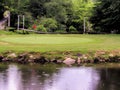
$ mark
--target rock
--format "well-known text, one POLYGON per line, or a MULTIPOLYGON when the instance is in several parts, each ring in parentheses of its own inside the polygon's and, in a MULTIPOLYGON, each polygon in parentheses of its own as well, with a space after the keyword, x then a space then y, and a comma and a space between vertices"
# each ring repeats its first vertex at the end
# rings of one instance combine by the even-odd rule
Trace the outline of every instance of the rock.
POLYGON ((30 63, 34 63, 34 59, 35 61, 36 59, 33 55, 29 55, 29 59, 27 60, 29 64, 30 63))
POLYGON ((57 60, 57 63, 62 63, 62 60, 57 60))
POLYGON ((29 59, 35 59, 33 55, 29 55, 29 59))
POLYGON ((114 56, 111 52, 109 55, 109 57, 113 57, 114 56))
POLYGON ((88 57, 86 55, 83 55, 82 57, 85 61, 88 57))
POLYGON ((75 60, 71 58, 67 58, 62 62, 69 66, 73 66, 71 65, 74 64, 76 60, 75 60))
POLYGON ((5 62, 9 61, 9 59, 5 57, 5 58, 2 59, 3 62, 5 62))
POLYGON ((79 66, 82 61, 80 57, 78 57, 77 63, 79 66))
POLYGON ((54 60, 50 60, 52 61, 50 62, 57 63, 57 60, 55 59, 54 60))
POLYGON ((44 58, 46 57, 41 56, 43 57, 39 57, 41 58, 35 60, 35 63, 39 63, 44 64, 47 62, 49 62, 44 58))
POLYGON ((2 62, 3 56, 0 56, 0 62, 2 62))
POLYGON ((24 64, 28 63, 28 55, 26 54, 22 54, 17 57, 17 62, 22 63, 20 64, 24 64))
POLYGON ((99 55, 105 55, 106 53, 106 51, 97 51, 96 54, 99 55))
POLYGON ((28 63, 34 63, 34 60, 33 59, 29 59, 28 61, 27 59, 28 63))
POLYGON ((99 63, 99 59, 97 58, 95 58, 94 61, 94 63, 99 63))
POLYGON ((77 53, 77 56, 80 57, 83 55, 81 53, 77 53))
POLYGON ((58 64, 62 63, 62 60, 58 60, 54 59, 56 60, 52 60, 52 62, 58 64))
POLYGON ((113 57, 109 57, 110 62, 120 62, 120 56, 115 56, 113 57))
POLYGON ((90 63, 92 61, 90 60, 85 60, 86 63, 90 63))
POLYGON ((10 53, 10 55, 9 53, 7 57, 10 58, 16 58, 18 56, 14 53, 10 53))

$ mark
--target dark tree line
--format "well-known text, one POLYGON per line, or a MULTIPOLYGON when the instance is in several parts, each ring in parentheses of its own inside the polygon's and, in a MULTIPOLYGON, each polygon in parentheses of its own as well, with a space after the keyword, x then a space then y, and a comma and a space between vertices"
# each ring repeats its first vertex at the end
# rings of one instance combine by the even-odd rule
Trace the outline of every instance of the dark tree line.
MULTIPOLYGON (((86 17, 90 17, 91 13, 91 10, 94 5, 92 1, 91 3, 91 0, 4 0, 0 1, 0 10, 1 16, 0 16, 2 19, 2 13, 3 13, 7 10, 9 10, 11 13, 11 25, 12 27, 16 27, 17 25, 17 15, 25 15, 25 27, 27 28, 31 28, 33 24, 36 24, 38 28, 36 29, 39 30, 43 30, 48 32, 49 31, 56 32, 54 31, 61 32, 79 32, 83 32, 83 18, 86 17)), ((88 21, 89 18, 87 18, 87 21, 88 21)), ((89 22, 85 22, 87 23, 89 22)))
POLYGON ((0 3, 0 19, 4 18, 3 17, 3 13, 7 10, 9 10, 11 13, 11 25, 12 27, 16 27, 17 25, 17 15, 25 15, 25 27, 31 29, 32 27, 32 25, 36 24, 38 28, 36 29, 41 31, 42 30, 48 32, 65 32, 80 33, 84 32, 83 31, 84 18, 86 20, 85 22, 86 28, 86 32, 92 32, 90 31, 99 32, 103 32, 108 33, 113 32, 120 33, 120 29, 119 25, 120 21, 120 0, 1 0, 0 3), (91 27, 92 25, 92 29, 91 27))
POLYGON ((119 27, 120 23, 120 0, 99 0, 100 3, 96 6, 98 7, 95 7, 95 10, 93 15, 90 20, 91 20, 91 21, 93 25, 93 29, 100 32, 105 32, 109 33, 113 32, 116 33, 120 33, 120 25, 119 27))

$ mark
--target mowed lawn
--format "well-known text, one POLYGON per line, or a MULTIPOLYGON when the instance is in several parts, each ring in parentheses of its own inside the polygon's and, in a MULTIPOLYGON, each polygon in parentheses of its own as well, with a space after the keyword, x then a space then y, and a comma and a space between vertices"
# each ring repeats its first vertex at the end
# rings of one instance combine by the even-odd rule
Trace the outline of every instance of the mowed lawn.
POLYGON ((85 34, 87 35, 77 34, 32 34, 24 35, 15 34, 11 35, 0 35, 0 52, 8 51, 12 50, 13 51, 29 51, 40 52, 57 51, 77 51, 84 52, 100 50, 115 50, 119 49, 120 51, 120 35, 93 35, 85 34))

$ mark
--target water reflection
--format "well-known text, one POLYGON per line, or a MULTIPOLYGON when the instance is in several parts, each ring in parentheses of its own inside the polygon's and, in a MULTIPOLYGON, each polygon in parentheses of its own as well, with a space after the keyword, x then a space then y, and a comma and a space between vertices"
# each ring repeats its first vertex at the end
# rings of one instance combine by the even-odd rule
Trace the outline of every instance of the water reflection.
POLYGON ((22 86, 22 82, 21 73, 18 69, 17 66, 13 65, 10 65, 8 69, 7 68, 6 72, 2 73, 0 73, 0 90, 23 90, 22 86))
POLYGON ((97 90, 119 90, 120 86, 120 77, 119 79, 120 75, 120 68, 112 68, 106 69, 108 68, 101 68, 103 69, 98 69, 100 73, 99 72, 100 76, 100 79, 99 84, 97 90))
POLYGON ((17 66, 13 65, 10 65, 7 71, 7 81, 6 86, 7 84, 6 88, 8 88, 5 90, 23 90, 22 86, 22 82, 21 71, 18 70, 17 66))
POLYGON ((44 72, 42 71, 46 69, 44 68, 45 69, 40 68, 42 69, 29 68, 25 69, 18 68, 18 66, 14 65, 9 65, 8 69, 3 69, 5 70, 0 71, 0 90, 119 90, 120 86, 120 80, 119 75, 120 77, 120 71, 119 69, 111 68, 104 68, 98 69, 87 67, 78 67, 64 68, 56 69, 58 70, 51 73, 50 72, 49 70, 45 70, 49 72, 44 72))
POLYGON ((24 78, 25 74, 27 74, 23 72, 23 75, 22 75, 24 79, 23 84, 24 82, 24 90, 43 90, 41 89, 42 85, 42 81, 40 80, 41 76, 37 74, 36 70, 32 69, 31 69, 29 74, 26 75, 27 77, 28 78, 24 78))
POLYGON ((87 68, 83 67, 85 68, 65 68, 61 69, 59 73, 54 75, 53 76, 50 80, 46 80, 45 84, 44 88, 45 86, 45 90, 96 90, 98 84, 99 76, 96 70, 95 70, 91 68, 87 68), (51 82, 49 81, 52 80, 51 82))

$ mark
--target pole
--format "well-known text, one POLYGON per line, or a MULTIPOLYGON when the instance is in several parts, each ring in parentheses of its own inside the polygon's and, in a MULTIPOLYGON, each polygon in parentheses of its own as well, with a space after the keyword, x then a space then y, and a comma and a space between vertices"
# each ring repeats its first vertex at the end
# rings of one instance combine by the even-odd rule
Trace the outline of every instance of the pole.
POLYGON ((84 19, 84 29, 83 33, 85 34, 86 24, 85 25, 86 20, 85 22, 85 16, 84 19))
POLYGON ((10 27, 10 13, 9 11, 8 22, 8 27, 10 27))
POLYGON ((23 14, 23 29, 24 31, 25 20, 25 16, 23 14))
POLYGON ((20 22, 19 18, 19 14, 18 16, 18 21, 17 30, 19 30, 19 20, 20 22))

